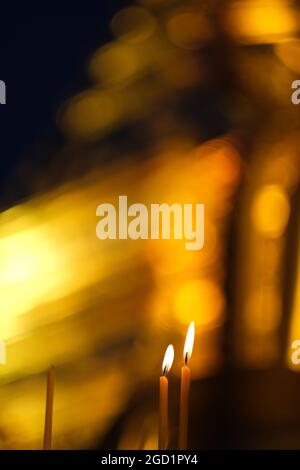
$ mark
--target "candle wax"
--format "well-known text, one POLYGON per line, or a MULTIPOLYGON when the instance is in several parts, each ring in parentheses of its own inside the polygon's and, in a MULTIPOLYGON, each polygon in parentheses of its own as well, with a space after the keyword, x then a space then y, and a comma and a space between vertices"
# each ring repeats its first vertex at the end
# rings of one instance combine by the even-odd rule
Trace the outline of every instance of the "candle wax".
POLYGON ((189 403, 190 377, 190 371, 189 367, 185 365, 181 370, 181 386, 180 405, 179 428, 179 450, 187 450, 188 432, 188 425, 189 403))
POLYGON ((55 371, 54 367, 51 367, 48 372, 47 379, 47 384, 46 407, 45 421, 44 442, 44 450, 51 450, 52 446, 52 431, 53 409, 54 394, 55 378, 55 371))
POLYGON ((168 380, 166 376, 161 376, 159 384, 159 429, 158 450, 166 450, 168 443, 168 380))

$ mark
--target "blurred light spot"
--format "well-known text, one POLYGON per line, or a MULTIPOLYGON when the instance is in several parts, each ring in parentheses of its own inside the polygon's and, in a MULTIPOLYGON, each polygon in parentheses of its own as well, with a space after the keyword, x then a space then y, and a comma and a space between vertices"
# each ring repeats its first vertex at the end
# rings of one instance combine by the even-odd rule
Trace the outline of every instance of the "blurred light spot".
POLYGON ((63 129, 67 135, 73 138, 86 139, 94 138, 109 130, 118 120, 120 116, 120 110, 119 105, 116 101, 109 93, 99 90, 90 90, 79 95, 66 104, 59 117, 60 122, 63 129))
POLYGON ((213 327, 218 326, 222 323, 224 310, 224 297, 219 287, 214 283, 206 279, 190 281, 182 285, 175 294, 174 309, 177 319, 180 323, 187 324, 194 320, 196 325, 202 326, 213 327))
POLYGON ((197 10, 189 10, 191 11, 177 12, 168 20, 166 28, 168 35, 171 41, 177 46, 186 49, 194 50, 203 46, 213 38, 213 33, 212 28, 207 18, 202 13, 197 10))
POLYGON ((205 163, 209 165, 210 169, 211 178, 222 187, 222 186, 231 185, 238 181, 241 163, 238 153, 228 139, 224 138, 225 139, 216 139, 200 147, 201 153, 204 149, 206 162, 199 162, 203 164, 205 163))
POLYGON ((275 47, 275 52, 277 56, 283 63, 287 67, 294 72, 300 74, 300 39, 293 39, 293 40, 289 40, 278 43, 275 47))
POLYGON ((3 239, 0 242, 1 261, 0 266, 0 282, 2 285, 23 282, 32 278, 44 268, 48 260, 43 259, 45 254, 50 253, 48 246, 44 253, 41 249, 41 242, 45 241, 41 235, 37 230, 28 230, 28 231, 17 233, 3 239))
POLYGON ((127 42, 134 43, 138 43, 143 41, 152 35, 155 29, 156 25, 155 19, 152 14, 145 9, 140 7, 129 7, 118 12, 113 18, 111 24, 111 28, 114 34, 121 39, 127 42))
POLYGON ((258 232, 270 238, 277 238, 282 235, 288 222, 290 211, 290 205, 288 197, 285 191, 279 185, 267 185, 258 191, 254 199, 251 210, 252 221, 258 232))
POLYGON ((137 51, 132 46, 119 43, 113 43, 98 50, 91 59, 89 67, 89 73, 92 79, 98 82, 100 82, 107 86, 119 84, 127 81, 135 75, 139 67, 139 60, 137 51))
MULTIPOLYGON (((59 264, 55 249, 43 230, 33 229, 29 230, 24 230, 4 238, 0 240, 0 251, 1 255, 0 270, 0 283, 2 287, 0 299, 0 310, 2 313, 0 320, 0 328, 3 336, 10 337, 20 332, 13 326, 15 322, 11 319, 16 316, 34 307, 41 296, 45 295, 49 288, 51 281, 45 283, 44 279, 56 270, 59 264)), ((61 276, 57 275, 56 279, 51 279, 54 283, 59 282, 61 276)))
POLYGON ((248 1, 236 1, 228 7, 225 21, 229 34, 231 34, 243 43, 255 44, 264 43, 273 43, 279 41, 288 36, 295 33, 298 28, 296 14, 285 1, 272 0, 248 1))

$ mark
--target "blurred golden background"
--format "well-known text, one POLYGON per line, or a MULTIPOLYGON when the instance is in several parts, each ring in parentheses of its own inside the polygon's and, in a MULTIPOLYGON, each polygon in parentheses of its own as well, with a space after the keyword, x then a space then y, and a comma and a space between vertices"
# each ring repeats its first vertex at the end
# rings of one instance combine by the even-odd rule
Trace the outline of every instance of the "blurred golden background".
MULTIPOLYGON (((300 339, 299 182, 300 154, 299 109, 291 103, 291 84, 300 72, 299 2, 279 0, 208 1, 192 0, 141 0, 118 11, 110 21, 111 40, 94 51, 83 65, 87 80, 85 88, 61 104, 55 118, 63 139, 58 148, 40 140, 37 152, 51 153, 44 170, 37 171, 28 163, 19 169, 19 178, 28 180, 31 196, 4 209, 0 216, 0 339, 7 343, 7 364, 0 367, 0 449, 38 449, 42 446, 46 371, 52 363, 57 368, 53 445, 54 449, 83 449, 87 448, 152 449, 157 445, 157 387, 165 347, 172 341, 176 350, 171 382, 173 388, 178 389, 183 343, 188 324, 194 319, 196 327, 195 348, 191 362, 192 388, 191 447, 196 448, 240 447, 300 447, 300 407, 296 397, 300 389, 299 368, 290 362, 292 340, 300 339), (129 203, 205 203, 205 248, 192 253, 184 249, 184 241, 99 241, 96 237, 96 206, 104 201, 115 204, 119 195, 128 194, 129 203)), ((176 391, 171 398, 172 433, 177 431, 176 391)), ((13 185, 7 193, 13 195, 13 185)))

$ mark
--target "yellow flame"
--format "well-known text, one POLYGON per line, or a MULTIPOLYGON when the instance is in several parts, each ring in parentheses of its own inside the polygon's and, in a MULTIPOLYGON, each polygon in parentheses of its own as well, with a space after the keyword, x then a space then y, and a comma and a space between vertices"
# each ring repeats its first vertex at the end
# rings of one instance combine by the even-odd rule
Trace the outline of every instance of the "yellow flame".
POLYGON ((167 375, 170 370, 172 366, 174 358, 174 348, 172 344, 171 344, 167 347, 162 365, 162 375, 167 375))
POLYGON ((187 364, 191 356, 193 349, 195 333, 195 327, 194 322, 191 322, 191 324, 189 326, 186 337, 184 348, 184 360, 186 364, 187 364))

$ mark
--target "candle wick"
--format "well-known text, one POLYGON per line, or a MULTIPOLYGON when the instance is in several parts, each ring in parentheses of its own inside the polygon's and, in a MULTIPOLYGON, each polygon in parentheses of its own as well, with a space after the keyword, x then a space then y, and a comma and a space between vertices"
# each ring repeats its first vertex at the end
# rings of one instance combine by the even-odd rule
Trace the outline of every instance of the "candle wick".
POLYGON ((162 375, 165 376, 166 374, 167 368, 166 364, 165 367, 164 367, 162 375))
POLYGON ((188 352, 186 352, 185 357, 185 362, 184 360, 186 366, 188 362, 188 352))

